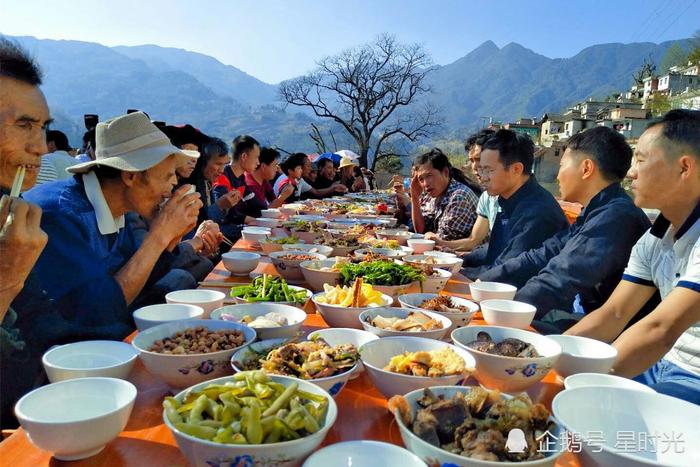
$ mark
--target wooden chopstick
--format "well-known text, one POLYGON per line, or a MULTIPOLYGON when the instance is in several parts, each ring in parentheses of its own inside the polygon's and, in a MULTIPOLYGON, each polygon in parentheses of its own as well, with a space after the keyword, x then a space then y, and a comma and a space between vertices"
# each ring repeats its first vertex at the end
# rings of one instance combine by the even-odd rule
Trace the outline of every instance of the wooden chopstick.
POLYGON ((10 193, 10 197, 18 197, 21 191, 22 186, 26 171, 26 169, 24 166, 20 166, 17 170, 15 175, 10 193))
POLYGON ((225 237, 224 236, 222 242, 232 247, 235 245, 229 240, 225 237))

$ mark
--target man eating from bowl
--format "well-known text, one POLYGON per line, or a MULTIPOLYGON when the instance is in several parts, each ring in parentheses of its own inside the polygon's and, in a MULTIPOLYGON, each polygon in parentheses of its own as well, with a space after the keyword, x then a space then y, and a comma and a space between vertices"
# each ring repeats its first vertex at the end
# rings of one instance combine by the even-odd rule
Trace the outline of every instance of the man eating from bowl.
POLYGON ((622 280, 605 303, 569 330, 565 334, 585 336, 612 343, 619 352, 613 371, 620 376, 633 377, 659 392, 700 404, 700 111, 678 110, 671 111, 648 127, 639 140, 636 150, 636 161, 629 173, 636 206, 659 209, 661 213, 653 225, 634 246, 622 280), (625 327, 657 289, 661 294, 662 302, 646 316, 623 332, 625 327))
POLYGON ((99 123, 96 129, 96 160, 69 167, 76 176, 72 179, 39 186, 25 194, 26 199, 39 205, 43 211, 41 226, 49 236, 48 245, 38 260, 36 270, 51 299, 67 301, 74 306, 70 319, 86 325, 98 325, 117 322, 132 324, 128 307, 146 285, 158 280, 171 269, 172 252, 182 237, 194 227, 201 204, 198 193, 187 194, 192 186, 184 185, 172 193, 177 180, 175 173, 177 167, 186 163, 191 156, 171 144, 167 137, 140 111, 99 123), (132 210, 150 221, 150 230, 141 243, 137 242, 130 226, 125 224, 124 215, 132 210))

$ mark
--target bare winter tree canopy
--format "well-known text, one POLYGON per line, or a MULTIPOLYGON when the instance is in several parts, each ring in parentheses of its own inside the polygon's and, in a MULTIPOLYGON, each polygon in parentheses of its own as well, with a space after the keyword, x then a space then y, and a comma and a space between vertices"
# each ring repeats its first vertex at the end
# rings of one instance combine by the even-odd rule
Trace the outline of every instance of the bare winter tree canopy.
POLYGON ((369 154, 373 155, 370 168, 374 169, 378 159, 391 154, 382 152, 382 146, 393 139, 406 138, 411 141, 430 136, 435 129, 442 124, 442 120, 435 108, 429 103, 416 101, 430 92, 426 79, 433 64, 429 55, 420 44, 402 45, 391 35, 381 35, 372 43, 337 54, 318 61, 316 70, 307 75, 283 82, 280 86, 281 98, 288 104, 309 108, 319 117, 326 118, 338 123, 350 134, 357 144, 362 166, 367 166, 369 154))

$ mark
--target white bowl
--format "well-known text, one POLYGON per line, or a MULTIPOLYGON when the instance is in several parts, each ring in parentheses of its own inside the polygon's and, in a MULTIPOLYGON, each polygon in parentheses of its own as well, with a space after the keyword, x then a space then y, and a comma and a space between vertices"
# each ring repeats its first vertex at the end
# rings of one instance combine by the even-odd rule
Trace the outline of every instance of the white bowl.
POLYGON ((238 349, 231 357, 231 365, 235 372, 239 372, 246 371, 245 365, 250 358, 259 355, 264 352, 266 355, 270 351, 290 341, 288 338, 275 338, 273 339, 259 340, 243 348, 238 349))
POLYGON ((277 228, 281 226, 282 221, 276 218, 263 217, 255 218, 255 224, 256 226, 272 228, 277 228))
POLYGON ((580 387, 600 386, 605 387, 616 387, 643 391, 652 393, 657 392, 650 387, 631 379, 626 378, 614 375, 599 373, 580 373, 569 376, 564 379, 564 385, 565 389, 574 389, 580 387))
POLYGON ((415 254, 418 255, 424 254, 424 253, 433 249, 435 245, 435 241, 431 240, 419 239, 407 239, 407 245, 412 248, 415 254))
POLYGON ((444 315, 424 310, 414 310, 403 308, 396 308, 386 307, 388 308, 366 310, 359 314, 359 318, 360 322, 365 330, 374 334, 379 337, 406 336, 424 337, 438 340, 442 340, 452 326, 452 321, 444 315), (369 323, 378 316, 389 318, 389 317, 406 318, 410 312, 420 312, 439 322, 443 326, 439 329, 424 331, 400 331, 378 328, 369 323))
POLYGON ((80 378, 47 385, 34 390, 22 397, 15 406, 15 414, 30 441, 39 448, 51 452, 56 459, 69 461, 87 458, 98 453, 123 430, 129 419, 137 393, 136 387, 128 381, 112 378, 80 378))
POLYGON ((199 306, 177 303, 167 303, 147 306, 137 309, 132 315, 138 330, 142 331, 151 327, 168 322, 186 319, 201 319, 204 313, 203 308, 199 306))
POLYGON ((288 285, 288 289, 296 291, 305 291, 307 297, 304 303, 284 302, 249 302, 241 297, 233 297, 234 302, 238 304, 259 303, 272 303, 288 305, 303 309, 305 305, 308 300, 312 296, 312 292, 300 286, 288 285))
POLYGON ((291 244, 283 245, 282 248, 284 250, 290 250, 303 251, 308 252, 315 249, 314 253, 317 253, 327 257, 333 252, 333 247, 326 246, 317 244, 312 244, 299 243, 295 244, 291 244))
POLYGON ((594 339, 579 336, 559 335, 548 335, 548 337, 558 343, 562 348, 562 353, 554 368, 562 378, 579 373, 608 373, 611 369, 617 357, 618 353, 617 349, 611 345, 594 339))
POLYGON ((294 215, 290 217, 290 221, 295 221, 316 222, 325 222, 326 220, 325 216, 319 215, 306 215, 302 214, 300 215, 294 215))
POLYGON ((498 299, 509 300, 513 300, 517 291, 517 288, 511 285, 497 282, 473 282, 469 284, 470 292, 472 299, 478 303, 483 300, 498 299))
MULTIPOLYGON (((376 306, 364 307, 345 307, 338 305, 331 305, 318 302, 318 296, 325 295, 324 291, 311 296, 312 301, 328 326, 334 328, 347 328, 362 329, 362 325, 359 321, 359 317, 360 313, 368 309, 386 307, 390 306, 393 302, 393 298, 385 294, 382 295, 382 303, 376 306)), ((378 290, 374 285, 373 289, 378 290)))
POLYGON ((245 227, 241 232, 242 238, 247 241, 251 243, 258 243, 262 241, 271 236, 271 232, 269 229, 265 229, 252 227, 245 227))
POLYGON ((348 441, 330 445, 315 452, 304 462, 303 467, 339 467, 376 465, 381 466, 426 467, 426 463, 421 460, 418 456, 403 448, 393 444, 376 441, 361 440, 357 441, 348 441))
POLYGON ((257 267, 261 257, 259 254, 251 252, 235 251, 229 251, 221 255, 223 261, 224 267, 234 275, 237 276, 246 276, 257 267))
POLYGON ((561 354, 561 346, 548 337, 524 330, 493 326, 469 326, 455 329, 451 335, 453 343, 471 353, 477 361, 475 377, 484 387, 491 389, 498 389, 504 392, 516 392, 525 390, 542 379, 552 368, 561 354), (533 345, 541 357, 535 358, 506 357, 482 352, 469 348, 466 344, 476 340, 477 334, 482 331, 488 332, 496 343, 506 338, 516 338, 533 345))
MULTIPOLYGON (((431 250, 423 253, 424 256, 426 256, 438 258, 455 258, 458 256, 454 253, 445 252, 443 251, 431 250)), ((415 236, 421 234, 414 234, 414 238, 416 238, 415 236)), ((424 238, 422 237, 417 237, 420 238, 424 238)))
MULTIPOLYGON (((467 312, 435 312, 450 319, 452 323, 451 327, 448 331, 449 334, 456 328, 468 325, 480 307, 477 304, 469 300, 458 297, 451 296, 452 303, 458 305, 466 307, 469 311, 467 312)), ((419 307, 423 302, 438 296, 438 294, 430 293, 412 293, 399 296, 398 300, 401 306, 405 308, 417 309, 427 311, 419 307)))
POLYGON ((420 289, 420 281, 415 281, 408 284, 391 286, 379 285, 372 285, 373 289, 391 297, 396 301, 399 296, 411 293, 418 292, 420 289))
MULTIPOLYGON (((558 459, 566 448, 563 444, 563 430, 558 424, 551 434, 558 438, 551 447, 553 452, 542 459, 520 462, 502 462, 482 460, 463 456, 444 450, 425 441, 415 434, 404 424, 400 415, 394 412, 395 421, 399 428, 403 443, 409 450, 432 465, 482 467, 514 466, 535 467, 553 467, 558 459)), ((443 396, 449 400, 459 392, 467 394, 472 391, 472 387, 466 386, 462 387, 456 386, 439 386, 430 388, 431 392, 437 396, 443 396)), ((424 391, 420 389, 407 393, 404 397, 411 411, 414 415, 419 410, 418 401, 424 396, 424 391)), ((503 399, 509 399, 513 397, 505 394, 500 394, 503 399)))
POLYGON ((304 255, 313 257, 316 260, 324 260, 328 257, 318 253, 311 253, 301 250, 288 250, 284 249, 281 251, 270 253, 269 257, 278 272, 287 282, 296 283, 303 283, 304 277, 300 265, 306 259, 291 260, 293 259, 283 259, 282 256, 289 255, 304 255))
MULTIPOLYGON (((166 425, 173 434, 180 450, 191 466, 200 467, 209 467, 213 465, 290 467, 299 465, 301 461, 318 448, 337 419, 337 406, 334 400, 327 392, 311 382, 283 376, 269 375, 273 382, 288 386, 293 383, 298 383, 298 389, 325 397, 328 402, 325 419, 319 431, 308 436, 296 440, 265 444, 220 444, 190 436, 177 430, 163 412, 163 418, 166 425)), ((224 377, 198 384, 176 395, 176 399, 181 402, 190 391, 198 391, 210 384, 222 384, 232 381, 232 377, 224 377)))
POLYGON ((311 266, 322 267, 331 267, 337 262, 333 259, 326 259, 328 260, 316 261, 305 261, 300 263, 300 267, 303 275, 306 282, 314 292, 323 291, 324 289, 324 284, 328 284, 334 286, 337 284, 340 277, 340 272, 325 271, 321 271, 317 269, 312 269, 311 266))
POLYGON ((368 252, 372 252, 372 253, 385 256, 389 258, 401 258, 407 255, 406 251, 386 248, 362 248, 354 251, 354 256, 359 259, 363 259, 368 252))
POLYGON ((418 266, 422 266, 425 265, 428 258, 435 261, 434 263, 426 263, 435 268, 445 269, 450 271, 454 274, 459 272, 463 263, 462 258, 456 257, 448 257, 424 255, 409 255, 402 258, 404 262, 418 266))
POLYGON ((283 316, 287 319, 288 325, 277 327, 255 327, 258 339, 263 340, 277 338, 288 338, 295 337, 300 331, 303 323, 307 316, 305 312, 296 307, 288 305, 276 303, 248 303, 246 304, 241 304, 225 306, 217 309, 211 313, 210 318, 216 320, 222 320, 221 314, 233 315, 237 322, 247 315, 252 317, 253 319, 271 312, 277 313, 283 316))
POLYGON ((535 316, 536 311, 536 307, 526 303, 512 300, 495 299, 481 300, 480 305, 484 319, 489 325, 527 329, 530 325, 535 316))
POLYGON ((261 210, 261 216, 264 218, 268 218, 277 219, 281 217, 282 217, 282 212, 278 209, 270 208, 272 209, 265 209, 261 210))
POLYGON ((446 286, 453 274, 451 271, 443 269, 432 269, 436 275, 426 276, 422 284, 422 292, 426 293, 430 293, 439 294, 446 286))
POLYGON ((700 406, 667 395, 613 387, 581 387, 563 391, 555 396, 552 403, 552 412, 563 428, 580 435, 582 451, 577 457, 584 467, 593 465, 623 467, 641 466, 700 465, 700 449, 695 441, 700 438, 700 406), (668 444, 663 440, 683 439, 682 449, 678 449, 679 444, 668 444))
POLYGON ((188 320, 162 324, 138 333, 133 339, 132 344, 139 352, 142 361, 149 372, 163 381, 173 389, 180 389, 210 379, 226 375, 231 373, 230 362, 231 357, 235 351, 248 345, 256 339, 256 334, 255 330, 239 323, 220 320, 188 320), (244 334, 245 342, 237 348, 201 354, 192 354, 176 355, 153 352, 149 350, 155 341, 170 337, 181 331, 199 326, 215 331, 224 329, 229 330, 239 330, 244 334))
POLYGON ((412 233, 402 230, 377 229, 375 232, 377 238, 381 239, 390 240, 394 240, 398 241, 400 245, 407 245, 408 240, 412 238, 412 233))
POLYGON ((323 232, 306 232, 291 230, 291 234, 295 236, 300 239, 303 243, 311 244, 315 242, 319 239, 323 237, 323 232))
POLYGON ((165 297, 167 303, 178 303, 194 305, 201 307, 204 311, 202 318, 208 318, 210 313, 215 309, 221 307, 226 296, 223 292, 204 289, 188 289, 186 290, 181 290, 168 293, 165 297))
POLYGON ((42 358, 43 366, 47 374, 49 381, 53 383, 70 379, 90 377, 105 377, 126 379, 134 365, 138 354, 131 345, 119 341, 99 340, 70 343, 54 347, 46 352, 42 358))
POLYGON ((468 376, 464 374, 436 377, 421 377, 390 372, 383 369, 394 356, 409 352, 440 350, 449 347, 464 359, 467 373, 475 368, 476 362, 473 356, 468 352, 456 346, 432 339, 402 336, 400 337, 387 337, 374 341, 369 342, 363 346, 360 353, 363 364, 373 384, 387 399, 395 395, 401 395, 414 390, 428 387, 444 385, 457 385, 468 376))
MULTIPOLYGON (((329 345, 333 346, 341 344, 352 344, 359 350, 368 342, 380 339, 376 335, 366 331, 350 328, 325 328, 310 333, 308 337, 310 339, 317 337, 323 338, 329 345)), ((364 369, 362 362, 358 360, 356 369, 350 377, 350 379, 356 378, 364 369)))

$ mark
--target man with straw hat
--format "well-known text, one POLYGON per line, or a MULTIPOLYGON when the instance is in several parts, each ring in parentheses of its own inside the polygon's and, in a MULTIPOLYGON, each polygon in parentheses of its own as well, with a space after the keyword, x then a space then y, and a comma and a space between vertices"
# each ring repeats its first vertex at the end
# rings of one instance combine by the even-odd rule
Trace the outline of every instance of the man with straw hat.
POLYGON ((132 324, 128 308, 146 284, 157 280, 171 269, 172 253, 182 236, 195 226, 201 202, 198 193, 190 193, 192 186, 185 185, 172 192, 177 182, 175 170, 199 153, 187 153, 171 144, 168 138, 140 111, 99 123, 96 128, 96 159, 70 167, 69 172, 76 174, 74 178, 40 186, 27 193, 24 197, 43 208, 42 227, 49 235, 48 246, 37 261, 37 273, 53 300, 66 300, 75 304, 74 321, 91 325, 119 322, 132 324), (135 212, 150 221, 150 230, 140 244, 129 225, 125 225, 124 216, 128 212, 135 212), (60 275, 59 271, 71 271, 60 275))

